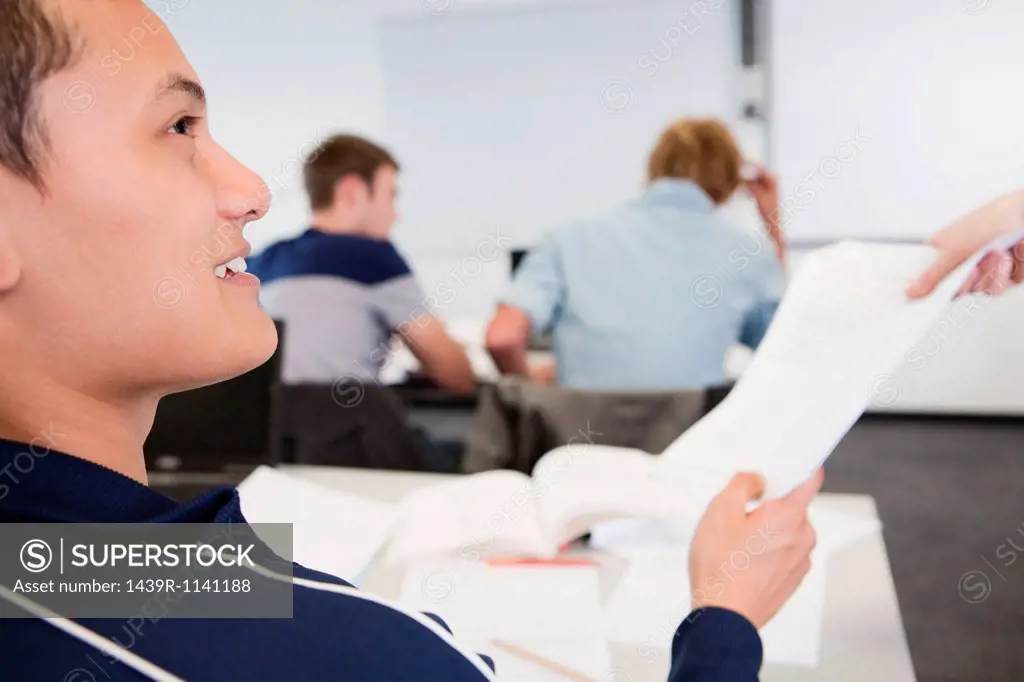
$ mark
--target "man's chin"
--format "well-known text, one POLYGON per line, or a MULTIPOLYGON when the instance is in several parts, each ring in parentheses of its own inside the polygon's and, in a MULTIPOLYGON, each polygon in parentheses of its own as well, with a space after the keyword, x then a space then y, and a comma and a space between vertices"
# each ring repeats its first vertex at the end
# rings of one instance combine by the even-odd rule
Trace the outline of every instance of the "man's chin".
POLYGON ((256 321, 247 326, 249 331, 234 340, 233 347, 237 349, 233 354, 240 364, 242 369, 233 376, 245 373, 262 365, 272 357, 277 349, 280 342, 278 331, 274 321, 261 310, 256 315, 256 321))
POLYGON ((260 310, 246 316, 245 325, 233 325, 234 332, 227 337, 223 336, 215 342, 204 346, 205 358, 203 376, 197 378, 200 386, 223 382, 237 377, 263 365, 274 355, 279 342, 277 329, 272 319, 260 310))

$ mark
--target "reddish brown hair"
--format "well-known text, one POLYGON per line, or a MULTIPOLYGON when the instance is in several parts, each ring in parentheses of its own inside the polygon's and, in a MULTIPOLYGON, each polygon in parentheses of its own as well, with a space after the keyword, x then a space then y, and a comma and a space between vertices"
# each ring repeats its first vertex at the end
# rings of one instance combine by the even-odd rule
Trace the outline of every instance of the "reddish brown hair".
POLYGON ((701 187, 716 204, 724 203, 741 184, 742 155, 734 138, 726 126, 720 121, 713 119, 680 119, 664 130, 650 156, 648 167, 648 180, 653 181, 660 178, 678 178, 689 179, 701 187))

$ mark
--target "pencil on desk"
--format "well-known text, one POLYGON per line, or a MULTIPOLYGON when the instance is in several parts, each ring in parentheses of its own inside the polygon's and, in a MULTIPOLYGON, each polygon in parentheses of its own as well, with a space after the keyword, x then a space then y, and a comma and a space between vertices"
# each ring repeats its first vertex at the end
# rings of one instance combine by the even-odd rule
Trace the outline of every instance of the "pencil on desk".
POLYGON ((590 677, 574 669, 506 641, 494 639, 490 642, 498 649, 507 653, 561 675, 567 679, 577 682, 599 682, 594 678, 590 677))

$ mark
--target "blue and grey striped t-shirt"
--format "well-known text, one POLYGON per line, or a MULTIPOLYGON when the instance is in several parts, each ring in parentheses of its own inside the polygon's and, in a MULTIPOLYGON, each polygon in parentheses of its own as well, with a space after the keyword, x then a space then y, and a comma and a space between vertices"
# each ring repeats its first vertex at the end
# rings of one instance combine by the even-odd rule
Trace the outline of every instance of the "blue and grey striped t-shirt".
POLYGON ((275 243, 249 262, 248 269, 262 280, 260 302, 267 314, 286 323, 282 359, 282 379, 287 383, 312 382, 328 384, 345 377, 376 380, 388 353, 391 336, 400 325, 414 318, 417 307, 424 304, 425 298, 407 263, 391 242, 354 235, 331 234, 310 228, 297 237, 275 243))

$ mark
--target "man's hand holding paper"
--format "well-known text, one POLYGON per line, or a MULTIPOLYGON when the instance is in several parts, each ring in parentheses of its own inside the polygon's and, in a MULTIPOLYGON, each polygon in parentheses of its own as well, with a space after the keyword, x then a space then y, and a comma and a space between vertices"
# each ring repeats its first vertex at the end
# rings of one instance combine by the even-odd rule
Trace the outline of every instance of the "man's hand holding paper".
POLYGON ((764 481, 756 474, 738 474, 712 502, 697 527, 691 547, 689 563, 693 608, 716 607, 732 610, 744 616, 759 630, 771 619, 798 587, 810 568, 810 554, 816 543, 815 533, 808 520, 808 506, 820 489, 824 474, 820 469, 813 477, 781 499, 769 501, 750 513, 747 508, 750 503, 760 499, 764 491, 764 481), (742 575, 735 576, 737 555, 741 557, 742 575))

